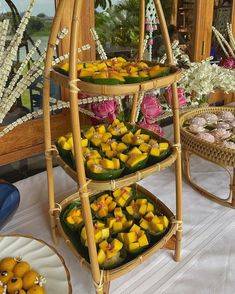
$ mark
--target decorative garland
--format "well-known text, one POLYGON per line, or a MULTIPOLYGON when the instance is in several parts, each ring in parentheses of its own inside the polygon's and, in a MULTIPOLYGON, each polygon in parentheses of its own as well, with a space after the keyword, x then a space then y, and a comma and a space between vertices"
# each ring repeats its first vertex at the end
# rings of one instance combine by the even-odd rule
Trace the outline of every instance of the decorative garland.
POLYGON ((97 50, 100 56, 101 60, 107 60, 107 56, 103 47, 99 39, 99 37, 95 29, 96 28, 91 28, 90 31, 93 38, 97 46, 97 50))

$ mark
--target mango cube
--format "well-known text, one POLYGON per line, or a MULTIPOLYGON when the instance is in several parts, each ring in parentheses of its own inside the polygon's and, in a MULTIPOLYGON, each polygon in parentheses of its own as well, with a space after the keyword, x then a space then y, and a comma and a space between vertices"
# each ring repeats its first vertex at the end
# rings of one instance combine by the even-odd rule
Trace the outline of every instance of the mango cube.
POLYGON ((141 143, 139 147, 139 151, 140 150, 143 152, 148 152, 150 148, 149 144, 145 143, 141 143))
POLYGON ((159 143, 159 147, 161 152, 167 150, 169 148, 169 144, 166 142, 162 143, 159 143))
POLYGON ((120 169, 120 163, 119 159, 115 158, 112 158, 112 162, 113 162, 114 169, 120 169))
POLYGON ((126 162, 128 159, 128 155, 120 153, 120 154, 117 155, 122 162, 126 162))
POLYGON ((124 233, 124 237, 125 243, 129 244, 137 241, 138 238, 136 233, 134 232, 130 232, 125 234, 124 233))
POLYGON ((114 165, 113 161, 106 159, 102 159, 104 160, 100 160, 102 161, 100 162, 102 166, 104 169, 113 170, 114 169, 114 165))
POLYGON ((142 215, 144 215, 146 213, 147 209, 147 205, 146 204, 142 204, 139 209, 139 213, 142 215))
POLYGON ((140 247, 139 242, 136 242, 128 244, 128 250, 131 252, 136 250, 140 247))
POLYGON ((159 219, 160 221, 163 225, 164 229, 168 227, 169 223, 169 221, 167 217, 165 216, 159 216, 159 219))
POLYGON ((123 229, 123 225, 122 222, 114 222, 113 225, 113 232, 118 232, 122 230, 123 229))
POLYGON ((100 248, 98 252, 98 257, 97 255, 98 259, 98 263, 101 265, 105 262, 106 258, 106 255, 103 249, 100 248))
POLYGON ((147 246, 149 243, 147 238, 145 234, 143 234, 138 240, 138 242, 141 248, 142 247, 147 246))
POLYGON ((123 143, 130 144, 132 144, 134 135, 130 132, 126 134, 121 138, 123 139, 121 139, 123 143))
POLYGON ((160 148, 152 147, 150 151, 150 155, 152 156, 156 156, 154 157, 159 156, 160 156, 160 148))
POLYGON ((62 136, 58 138, 57 142, 59 145, 63 145, 67 140, 67 138, 63 136, 62 136))

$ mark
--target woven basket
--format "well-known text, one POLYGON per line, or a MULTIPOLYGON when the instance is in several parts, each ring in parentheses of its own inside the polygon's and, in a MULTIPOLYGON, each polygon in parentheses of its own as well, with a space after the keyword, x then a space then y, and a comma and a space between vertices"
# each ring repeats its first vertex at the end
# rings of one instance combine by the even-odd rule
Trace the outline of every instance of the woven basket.
MULTIPOLYGON (((137 184, 131 185, 138 191, 150 198, 157 206, 160 212, 164 214, 167 218, 171 220, 169 225, 169 229, 165 236, 156 243, 151 247, 144 252, 139 255, 134 259, 114 269, 108 270, 104 270, 104 282, 108 282, 119 277, 135 268, 148 258, 154 254, 165 245, 170 238, 175 234, 177 228, 177 224, 173 221, 174 219, 174 215, 169 208, 151 193, 142 187, 137 184)), ((91 270, 90 264, 80 255, 71 241, 64 231, 61 224, 60 219, 60 215, 57 211, 57 225, 60 233, 64 238, 66 243, 70 248, 78 259, 82 266, 89 270, 91 270)), ((73 201, 79 198, 75 196, 71 196, 60 203, 61 211, 69 204, 73 201)))
POLYGON ((233 149, 223 147, 220 145, 215 143, 211 143, 201 139, 199 139, 193 134, 186 130, 183 126, 185 122, 191 119, 196 116, 198 116, 204 113, 212 113, 217 114, 222 111, 231 111, 235 116, 235 108, 229 107, 210 107, 206 108, 202 108, 191 111, 185 114, 180 117, 180 124, 181 140, 183 147, 197 155, 205 159, 223 166, 230 166, 235 167, 235 150, 233 149))
MULTIPOLYGON (((168 142, 171 147, 172 153, 165 159, 158 163, 154 164, 150 166, 133 173, 124 176, 119 178, 106 181, 100 181, 92 180, 88 178, 88 185, 87 185, 90 190, 100 191, 107 190, 114 190, 133 183, 137 182, 146 177, 156 172, 158 172, 172 165, 175 161, 177 157, 177 148, 173 146, 168 142)), ((53 154, 57 162, 74 181, 77 181, 77 172, 73 169, 67 164, 65 162, 60 156, 58 151, 54 151, 53 154)))
MULTIPOLYGON (((104 95, 108 96, 113 95, 121 96, 119 95, 137 94, 135 93, 151 90, 157 88, 165 87, 173 83, 178 81, 180 77, 180 70, 174 66, 170 66, 171 70, 169 74, 165 76, 149 80, 144 82, 131 84, 106 85, 100 85, 79 80, 74 85, 77 90, 81 91, 89 95, 94 95, 96 96, 98 92, 100 95, 104 95)), ((67 76, 60 73, 52 69, 50 74, 52 79, 57 82, 61 85, 68 88, 69 86, 69 79, 67 76)), ((154 62, 144 61, 151 66, 157 65, 159 63, 154 62)))

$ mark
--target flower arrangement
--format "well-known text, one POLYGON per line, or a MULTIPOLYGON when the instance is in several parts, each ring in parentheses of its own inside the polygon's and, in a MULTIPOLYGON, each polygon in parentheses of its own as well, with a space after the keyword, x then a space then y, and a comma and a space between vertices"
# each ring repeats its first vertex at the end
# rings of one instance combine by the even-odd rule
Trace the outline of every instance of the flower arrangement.
MULTIPOLYGON (((0 125, 16 101, 20 98, 23 93, 38 77, 42 75, 44 68, 44 62, 46 55, 46 50, 32 61, 35 53, 41 42, 39 39, 29 52, 24 60, 12 78, 10 78, 12 71, 13 63, 16 57, 18 49, 20 45, 26 28, 32 13, 32 9, 36 0, 30 0, 27 10, 22 18, 19 26, 9 45, 6 47, 6 42, 9 25, 9 20, 3 20, 0 24, 0 103, 0 125), (31 62, 30 69, 27 70, 28 63, 31 62)), ((29 113, 3 128, 0 132, 0 138, 19 125, 29 120, 42 116, 43 112, 41 109, 29 113)), ((58 109, 69 108, 70 106, 69 102, 65 102, 61 100, 51 99, 51 104, 50 111, 54 111, 58 109)), ((57 64, 70 57, 68 53, 64 55, 54 58, 53 65, 57 64)), ((59 44, 60 40, 64 38, 68 32, 68 29, 64 29, 59 33, 55 46, 59 44)), ((82 51, 90 49, 90 45, 87 44, 78 49, 78 53, 82 51)), ((94 97, 92 101, 98 102, 110 98, 98 97, 94 97)), ((91 103, 88 99, 79 100, 79 104, 91 103)))

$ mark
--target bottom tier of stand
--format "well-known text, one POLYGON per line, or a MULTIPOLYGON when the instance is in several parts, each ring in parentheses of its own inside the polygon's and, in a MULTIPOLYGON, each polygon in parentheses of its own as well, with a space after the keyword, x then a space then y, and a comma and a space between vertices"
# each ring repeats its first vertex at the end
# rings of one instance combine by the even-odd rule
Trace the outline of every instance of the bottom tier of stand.
MULTIPOLYGON (((174 215, 169 208, 150 192, 137 184, 114 191, 105 191, 96 195, 91 196, 90 200, 94 226, 95 236, 97 243, 98 260, 101 268, 104 272, 104 282, 108 282, 123 275, 136 267, 163 247, 176 232, 177 226, 174 215), (102 209, 107 205, 110 208, 106 215, 102 209), (124 221, 120 228, 121 219, 124 219, 124 221), (101 204, 103 200, 103 207, 101 204)), ((57 223, 59 231, 72 251, 83 266, 90 270, 89 256, 87 247, 86 234, 82 215, 80 199, 71 196, 61 202, 61 211, 57 216, 57 223)))

